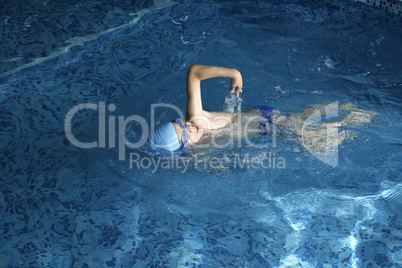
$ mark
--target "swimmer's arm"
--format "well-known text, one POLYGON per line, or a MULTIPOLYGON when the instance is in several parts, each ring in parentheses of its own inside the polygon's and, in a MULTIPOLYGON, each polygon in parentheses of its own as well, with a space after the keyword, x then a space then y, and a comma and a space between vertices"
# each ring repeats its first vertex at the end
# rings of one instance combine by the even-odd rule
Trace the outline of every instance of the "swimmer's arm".
POLYGON ((231 87, 230 92, 233 93, 234 91, 237 97, 242 90, 242 86, 243 86, 241 73, 238 70, 221 67, 202 65, 191 65, 188 70, 187 77, 187 94, 188 98, 187 107, 187 120, 194 121, 197 116, 202 116, 203 112, 201 94, 201 81, 207 79, 217 77, 226 77, 231 78, 231 87))

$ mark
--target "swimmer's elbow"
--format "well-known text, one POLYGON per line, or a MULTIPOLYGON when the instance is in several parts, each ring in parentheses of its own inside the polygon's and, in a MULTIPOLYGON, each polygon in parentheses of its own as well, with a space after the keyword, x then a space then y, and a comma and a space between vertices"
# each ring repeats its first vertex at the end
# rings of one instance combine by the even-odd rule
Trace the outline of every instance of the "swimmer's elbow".
POLYGON ((200 68, 201 67, 203 66, 198 64, 192 64, 194 65, 190 65, 188 69, 190 71, 188 72, 193 72, 200 68))
POLYGON ((188 78, 195 78, 199 80, 200 80, 199 75, 199 70, 201 66, 202 65, 195 65, 197 64, 189 66, 188 71, 188 78))

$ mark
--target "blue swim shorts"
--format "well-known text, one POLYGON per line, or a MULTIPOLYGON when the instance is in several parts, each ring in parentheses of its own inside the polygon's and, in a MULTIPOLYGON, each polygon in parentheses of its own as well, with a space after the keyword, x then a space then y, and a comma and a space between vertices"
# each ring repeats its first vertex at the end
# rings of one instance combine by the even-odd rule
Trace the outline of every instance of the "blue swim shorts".
POLYGON ((262 106, 258 107, 258 108, 261 115, 264 119, 260 122, 258 127, 260 135, 265 135, 272 134, 274 131, 275 133, 276 128, 273 121, 273 109, 272 107, 262 106))

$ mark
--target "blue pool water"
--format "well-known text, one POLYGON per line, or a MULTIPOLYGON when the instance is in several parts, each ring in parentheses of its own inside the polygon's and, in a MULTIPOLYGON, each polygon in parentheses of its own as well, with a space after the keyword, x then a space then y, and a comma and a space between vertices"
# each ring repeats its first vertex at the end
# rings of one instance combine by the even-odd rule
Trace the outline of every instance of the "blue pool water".
MULTIPOLYGON (((1 219, 0 267, 402 267, 401 95, 402 85, 402 21, 400 16, 383 9, 351 1, 220 1, 204 0, 162 1, 66 1, 43 0, 39 1, 3 1, 0 10, 1 45, 0 50, 0 146, 0 209, 1 219), (335 129, 343 142, 326 158, 319 153, 315 134, 309 138, 300 135, 297 123, 280 126, 278 137, 259 135, 251 137, 253 144, 268 146, 257 149, 242 139, 224 146, 189 150, 172 155, 159 154, 148 147, 130 148, 119 141, 123 134, 131 144, 140 141, 142 132, 140 121, 129 122, 124 131, 118 132, 119 118, 140 117, 147 123, 152 121, 151 104, 170 104, 184 112, 186 104, 185 82, 187 68, 192 64, 205 64, 236 68, 243 73, 244 87, 241 99, 233 98, 228 92, 231 82, 225 78, 203 81, 202 89, 204 109, 214 111, 249 111, 261 105, 273 107, 291 122, 305 122, 318 111, 319 120, 331 122, 328 106, 338 108, 336 120, 349 119, 335 129), (82 109, 75 114, 72 123, 72 133, 79 141, 87 143, 98 141, 98 148, 87 149, 75 147, 66 136, 65 119, 71 108, 84 103, 96 105, 96 109, 82 109), (99 112, 104 102, 107 131, 99 133, 99 112), (152 160, 164 161, 165 166, 154 167, 152 160)), ((174 119, 177 113, 165 107, 156 109, 155 123, 174 119)))

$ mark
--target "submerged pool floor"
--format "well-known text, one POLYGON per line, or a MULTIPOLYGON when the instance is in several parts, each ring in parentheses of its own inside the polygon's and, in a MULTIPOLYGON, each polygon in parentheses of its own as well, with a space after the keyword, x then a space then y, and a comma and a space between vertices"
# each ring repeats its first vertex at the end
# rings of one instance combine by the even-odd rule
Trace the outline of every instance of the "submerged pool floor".
POLYGON ((0 9, 0 126, 0 208, 1 220, 0 267, 400 267, 402 262, 401 102, 402 76, 402 54, 398 44, 402 44, 402 21, 400 16, 382 9, 350 1, 176 1, 101 1, 39 2, 5 2, 0 9), (142 139, 142 122, 163 122, 177 118, 177 109, 184 114, 186 105, 186 71, 191 64, 206 64, 238 69, 243 74, 244 86, 240 99, 229 95, 230 80, 223 78, 202 81, 203 109, 210 111, 242 112, 246 120, 260 105, 272 107, 286 120, 277 126, 279 135, 253 135, 249 140, 240 138, 226 144, 228 137, 223 134, 215 140, 225 146, 213 146, 207 141, 203 141, 207 148, 194 148, 170 155, 155 152, 146 145, 134 149, 124 145, 122 135, 132 144, 142 139), (76 111, 71 122, 71 133, 78 141, 88 144, 96 142, 95 148, 78 148, 68 137, 66 120, 70 111, 76 111), (131 116, 145 120, 129 123, 122 128, 119 122, 131 116), (105 132, 99 130, 99 118, 105 116, 105 132), (153 104, 164 105, 153 114, 153 104))

